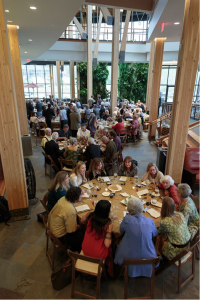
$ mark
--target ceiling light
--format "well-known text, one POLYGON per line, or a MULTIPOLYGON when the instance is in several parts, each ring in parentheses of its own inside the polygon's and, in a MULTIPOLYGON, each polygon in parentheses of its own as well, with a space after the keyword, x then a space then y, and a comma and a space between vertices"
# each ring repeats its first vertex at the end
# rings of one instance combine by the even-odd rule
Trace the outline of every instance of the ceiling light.
POLYGON ((23 53, 29 53, 27 51, 23 53))
POLYGON ((36 7, 32 6, 31 5, 30 9, 34 10, 38 9, 36 7))
POLYGON ((175 22, 174 25, 179 25, 181 23, 179 22, 175 22))
POLYGON ((5 10, 5 12, 9 12, 9 10, 5 10))
POLYGON ((9 20, 6 22, 11 23, 13 22, 9 20))
POLYGON ((19 29, 19 26, 17 26, 17 29, 19 29))
POLYGON ((32 42, 32 39, 27 40, 31 42, 32 42))

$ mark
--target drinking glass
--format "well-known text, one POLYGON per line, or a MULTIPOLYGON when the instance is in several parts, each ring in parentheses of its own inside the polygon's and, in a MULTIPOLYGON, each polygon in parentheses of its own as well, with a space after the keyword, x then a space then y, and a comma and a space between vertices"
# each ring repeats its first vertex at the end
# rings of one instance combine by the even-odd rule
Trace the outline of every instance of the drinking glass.
POLYGON ((115 184, 116 182, 116 178, 117 180, 118 175, 119 174, 115 173, 114 174, 115 184))

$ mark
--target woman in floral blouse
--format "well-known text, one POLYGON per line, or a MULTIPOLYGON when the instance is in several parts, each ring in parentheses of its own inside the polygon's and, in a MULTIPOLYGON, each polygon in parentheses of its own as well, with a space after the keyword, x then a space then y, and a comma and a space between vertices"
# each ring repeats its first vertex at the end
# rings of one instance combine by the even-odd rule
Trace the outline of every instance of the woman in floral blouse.
POLYGON ((70 142, 70 144, 68 148, 66 150, 64 154, 65 159, 68 160, 73 161, 75 165, 76 164, 78 160, 78 156, 81 152, 81 149, 77 147, 77 139, 75 138, 71 138, 69 142, 70 142))
POLYGON ((137 166, 133 163, 133 160, 131 156, 126 156, 128 157, 125 157, 123 165, 120 166, 118 173, 119 176, 121 176, 134 177, 136 174, 137 176, 138 170, 137 166))
POLYGON ((157 232, 166 236, 159 236, 158 241, 160 238, 160 243, 159 252, 169 259, 172 259, 184 250, 188 248, 190 244, 190 239, 191 235, 188 229, 186 221, 182 213, 175 211, 175 204, 172 198, 168 197, 164 197, 162 204, 161 215, 161 219, 160 226, 157 232))
POLYGON ((190 186, 187 184, 179 184, 178 187, 177 191, 177 195, 180 199, 179 206, 179 210, 184 216, 188 225, 188 228, 190 232, 192 238, 194 237, 199 227, 199 215, 196 207, 194 202, 193 201, 189 196, 191 193, 192 192, 190 186))

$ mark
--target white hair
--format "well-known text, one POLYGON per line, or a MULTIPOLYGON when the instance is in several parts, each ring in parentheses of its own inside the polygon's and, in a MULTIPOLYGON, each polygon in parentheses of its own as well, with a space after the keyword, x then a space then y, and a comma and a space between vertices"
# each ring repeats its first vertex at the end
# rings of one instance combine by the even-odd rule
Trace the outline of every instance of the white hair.
POLYGON ((88 137, 88 141, 90 144, 94 144, 94 138, 90 137, 89 139, 88 137))
POLYGON ((46 127, 48 128, 45 129, 45 133, 50 130, 51 132, 51 128, 46 127))
POLYGON ((183 184, 179 184, 178 187, 177 192, 178 192, 180 193, 182 198, 187 198, 192 192, 192 191, 189 185, 185 183, 181 183, 183 184))
POLYGON ((53 132, 52 137, 53 140, 57 140, 57 139, 59 136, 57 132, 53 132))
POLYGON ((134 197, 130 197, 132 198, 129 198, 127 208, 128 212, 132 215, 138 214, 142 212, 144 209, 143 205, 140 199, 134 197))
POLYGON ((102 142, 104 143, 108 141, 109 140, 108 137, 104 136, 102 138, 102 142))
POLYGON ((100 125, 99 126, 99 130, 103 130, 104 128, 104 126, 100 125))
POLYGON ((174 181, 171 176, 167 175, 166 175, 162 177, 161 176, 160 183, 163 183, 165 181, 169 181, 170 182, 170 186, 172 186, 174 183, 174 181))

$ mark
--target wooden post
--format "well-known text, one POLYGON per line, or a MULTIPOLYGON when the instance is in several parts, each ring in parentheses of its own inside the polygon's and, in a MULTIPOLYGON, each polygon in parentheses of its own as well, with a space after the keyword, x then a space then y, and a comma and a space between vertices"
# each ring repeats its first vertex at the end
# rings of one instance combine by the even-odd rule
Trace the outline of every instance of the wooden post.
POLYGON ((12 64, 14 78, 16 95, 17 101, 18 112, 19 118, 21 135, 25 135, 29 134, 29 132, 27 118, 26 106, 24 92, 23 80, 21 67, 21 63, 19 47, 18 36, 18 31, 17 26, 13 25, 8 25, 7 27, 8 31, 8 35, 12 64))
POLYGON ((0 150, 5 181, 6 191, 9 207, 12 216, 23 216, 29 214, 26 182, 24 164, 23 154, 22 150, 20 128, 14 80, 11 58, 9 49, 9 45, 6 26, 4 18, 4 12, 2 4, 2 0, 0 0, 0 103, 1 107, 0 112, 0 150))
POLYGON ((61 86, 60 71, 60 61, 56 61, 57 73, 57 78, 58 92, 58 99, 61 100, 61 86))
POLYGON ((149 63, 148 80, 147 86, 146 101, 146 106, 148 107, 148 111, 150 107, 151 94, 152 88, 153 69, 154 56, 155 48, 155 42, 151 42, 151 46, 150 55, 149 63))
POLYGON ((77 96, 80 100, 80 74, 78 65, 76 62, 77 76, 77 96))
POLYGON ((75 97, 75 85, 74 70, 74 62, 72 61, 70 61, 70 89, 71 99, 74 99, 75 97))
MULTIPOLYGON (((153 71, 151 84, 150 103, 150 108, 149 106, 150 112, 150 121, 157 119, 158 108, 159 96, 160 87, 161 75, 162 68, 163 54, 165 38, 156 38, 154 42, 155 44, 153 48, 154 49, 153 58, 153 71)), ((152 128, 151 136, 155 139, 156 131, 156 125, 153 125, 152 128)))
POLYGON ((98 25, 97 36, 95 46, 93 61, 93 66, 96 67, 97 65, 98 53, 99 39, 101 27, 102 20, 103 16, 101 11, 100 10, 99 21, 98 25))
POLYGON ((92 7, 93 6, 89 5, 87 7, 87 20, 88 32, 87 49, 87 99, 89 99, 93 93, 93 82, 92 65, 92 7))
POLYGON ((191 109, 196 75, 199 58, 199 0, 186 0, 185 5, 182 34, 180 45, 178 61, 174 94, 171 123, 170 128, 168 150, 165 173, 169 175, 174 179, 175 183, 179 183, 181 182, 185 153, 191 109))
POLYGON ((100 7, 101 10, 103 14, 104 19, 108 26, 109 25, 113 25, 113 18, 111 14, 110 13, 110 12, 107 7, 101 6, 103 7, 100 7))
POLYGON ((118 82, 118 72, 119 50, 119 39, 120 19, 120 10, 118 9, 114 9, 114 22, 113 31, 112 50, 112 61, 111 80, 111 115, 116 105, 117 107, 117 102, 118 82))
POLYGON ((122 64, 125 60, 126 43, 126 42, 128 30, 128 28, 130 17, 131 11, 127 10, 125 24, 123 33, 123 37, 122 39, 120 51, 119 58, 119 62, 122 62, 122 64))
POLYGON ((51 95, 55 95, 54 90, 54 78, 53 69, 53 65, 49 65, 50 77, 51 92, 51 95))
POLYGON ((75 17, 74 16, 73 20, 78 30, 81 35, 82 40, 83 39, 87 39, 87 34, 80 23, 79 22, 77 18, 75 17))

